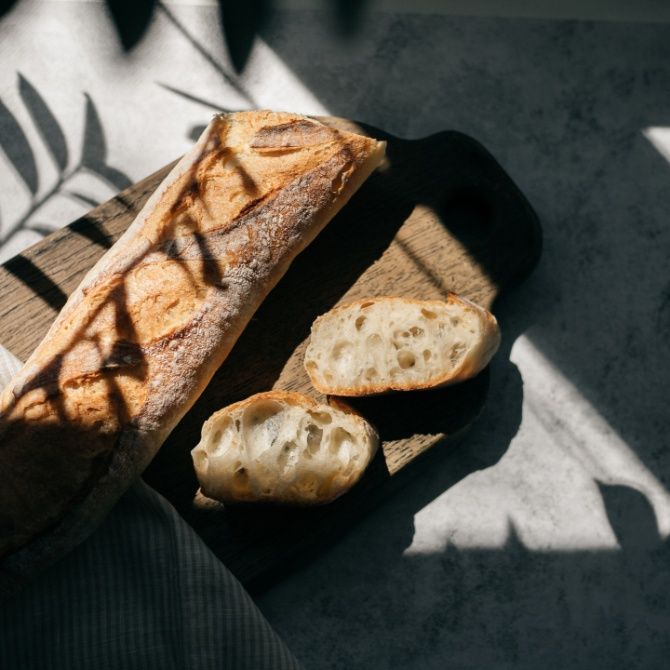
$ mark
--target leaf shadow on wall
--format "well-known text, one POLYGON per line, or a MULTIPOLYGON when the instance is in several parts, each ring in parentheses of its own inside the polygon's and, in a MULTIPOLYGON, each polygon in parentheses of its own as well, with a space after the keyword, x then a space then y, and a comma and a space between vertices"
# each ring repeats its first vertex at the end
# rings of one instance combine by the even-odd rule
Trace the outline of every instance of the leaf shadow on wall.
POLYGON ((18 2, 18 0, 0 0, 0 19, 10 12, 18 2))
POLYGON ((145 35, 151 23, 156 5, 156 0, 134 0, 130 3, 125 0, 105 0, 107 10, 115 28, 121 45, 124 51, 128 52, 135 48, 145 35))
POLYGON ((29 198, 28 206, 18 217, 6 223, 0 231, 0 246, 4 245, 22 230, 30 230, 44 236, 55 230, 58 224, 36 220, 40 211, 56 197, 66 197, 87 208, 96 206, 99 202, 73 184, 74 178, 86 173, 107 184, 113 192, 129 187, 132 182, 125 173, 109 164, 105 131, 97 108, 91 97, 85 92, 84 127, 79 160, 73 160, 72 144, 68 142, 65 127, 58 119, 45 98, 25 76, 18 72, 18 89, 20 98, 56 170, 56 175, 48 183, 44 178, 45 166, 37 162, 35 152, 17 115, 0 99, 0 158, 4 158, 26 191, 29 198))

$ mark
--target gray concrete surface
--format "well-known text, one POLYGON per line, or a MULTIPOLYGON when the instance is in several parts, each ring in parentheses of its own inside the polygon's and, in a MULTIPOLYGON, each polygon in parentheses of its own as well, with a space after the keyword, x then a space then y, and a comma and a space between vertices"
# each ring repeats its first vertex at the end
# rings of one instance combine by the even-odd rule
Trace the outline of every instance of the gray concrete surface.
MULTIPOLYGON (((34 155, 34 167, 18 158, 22 145, 6 112, 0 124, 0 231, 6 240, 3 258, 87 209, 80 196, 63 194, 46 198, 42 207, 25 217, 58 182, 59 166, 31 118, 18 72, 42 95, 59 123, 69 151, 66 174, 77 162, 87 124, 97 160, 135 181, 187 148, 194 128, 206 121, 215 105, 231 109, 260 106, 354 117, 405 137, 417 137, 451 127, 475 136, 494 154, 526 194, 542 220, 546 243, 542 260, 534 275, 495 306, 504 332, 503 347, 493 365, 488 405, 465 442, 441 457, 322 556, 258 598, 258 604, 307 668, 664 668, 670 649, 670 506, 669 389, 670 279, 670 27, 662 23, 554 20, 369 10, 349 36, 336 31, 331 14, 293 9, 271 15, 255 41, 245 71, 235 76, 222 41, 215 7, 179 4, 157 9, 147 34, 129 54, 122 51, 110 20, 98 3, 34 3, 24 0, 0 21, 0 100, 24 132, 34 155), (92 123, 91 102, 101 122, 92 123)), ((110 197, 120 176, 114 172, 80 170, 63 189, 94 200, 110 197)))

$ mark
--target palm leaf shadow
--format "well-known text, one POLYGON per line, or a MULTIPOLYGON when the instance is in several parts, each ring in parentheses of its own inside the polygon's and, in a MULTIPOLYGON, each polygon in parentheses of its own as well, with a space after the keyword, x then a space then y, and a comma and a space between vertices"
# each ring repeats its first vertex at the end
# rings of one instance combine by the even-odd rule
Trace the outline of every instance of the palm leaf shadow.
POLYGON ((100 203, 95 199, 85 194, 78 191, 71 190, 64 192, 64 194, 77 202, 79 202, 92 208, 97 207, 100 203))
POLYGON ((113 242, 110 236, 103 231, 89 216, 85 216, 70 224, 69 229, 71 232, 87 239, 104 249, 108 249, 112 246, 113 242))
POLYGON ((61 172, 67 168, 69 158, 66 140, 62 128, 42 97, 32 84, 19 72, 19 91, 21 98, 33 121, 43 141, 61 172))
POLYGON ((192 102, 195 102, 220 112, 230 112, 231 110, 223 106, 192 94, 177 88, 161 82, 156 82, 157 85, 171 92, 192 102))
POLYGON ((269 0, 248 0, 243 3, 237 3, 219 0, 219 11, 225 40, 233 67, 237 73, 242 72, 248 60, 256 35, 267 22, 270 6, 269 0))
POLYGON ((206 127, 205 125, 195 125, 189 130, 188 137, 195 142, 197 141, 204 131, 206 127))
POLYGON ((34 153, 22 128, 18 121, 0 99, 0 147, 8 160, 33 196, 35 196, 39 188, 38 173, 34 153))
POLYGON ((81 161, 81 166, 97 175, 109 184, 118 190, 123 190, 132 184, 130 178, 123 172, 107 164, 107 145, 103 127, 96 107, 90 96, 86 93, 85 125, 81 161))
POLYGON ((0 18, 1 18, 10 12, 14 6, 19 0, 0 0, 0 18))
POLYGON ((56 231, 56 227, 52 224, 43 223, 35 222, 31 222, 27 227, 28 230, 35 232, 43 236, 47 236, 56 231))
POLYGON ((125 0, 106 0, 108 13, 114 25, 122 47, 125 52, 131 51, 143 38, 150 24, 153 17, 156 0, 134 0, 131 4, 125 0))
POLYGON ((229 86, 239 95, 252 107, 256 107, 257 105, 250 93, 241 84, 235 77, 230 75, 211 53, 207 49, 203 47, 199 40, 184 26, 170 9, 163 3, 159 1, 156 6, 175 28, 221 77, 228 86, 229 86))
POLYGON ((55 197, 61 195, 93 208, 99 204, 95 199, 77 190, 68 188, 70 180, 85 171, 100 179, 117 191, 127 189, 132 183, 129 177, 122 171, 108 164, 106 138, 99 114, 91 97, 85 93, 85 120, 80 160, 69 170, 70 152, 63 127, 49 107, 45 99, 27 78, 18 72, 18 88, 21 99, 39 135, 59 171, 55 179, 39 196, 40 180, 35 155, 25 133, 18 120, 0 99, 0 148, 9 162, 32 196, 26 210, 0 233, 0 247, 22 230, 28 229, 41 235, 48 235, 61 226, 33 220, 34 215, 55 197))
POLYGON ((31 288, 38 295, 57 312, 61 309, 67 300, 67 296, 63 290, 41 269, 29 258, 21 254, 5 262, 3 266, 7 271, 31 288))

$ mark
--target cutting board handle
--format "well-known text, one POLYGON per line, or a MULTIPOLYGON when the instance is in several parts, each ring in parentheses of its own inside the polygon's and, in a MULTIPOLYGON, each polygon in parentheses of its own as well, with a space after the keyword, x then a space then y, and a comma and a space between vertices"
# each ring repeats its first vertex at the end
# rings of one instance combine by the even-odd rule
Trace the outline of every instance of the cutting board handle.
MULTIPOLYGON (((491 295, 484 302, 492 303, 500 292, 518 283, 530 273, 540 258, 542 246, 542 231, 537 215, 524 195, 493 156, 477 141, 465 134, 455 131, 445 131, 415 142, 413 152, 424 156, 438 152, 428 163, 442 166, 440 173, 442 189, 428 202, 424 203, 433 208, 451 235, 463 245, 492 281, 491 295)), ((437 192, 428 190, 429 194, 437 192)))

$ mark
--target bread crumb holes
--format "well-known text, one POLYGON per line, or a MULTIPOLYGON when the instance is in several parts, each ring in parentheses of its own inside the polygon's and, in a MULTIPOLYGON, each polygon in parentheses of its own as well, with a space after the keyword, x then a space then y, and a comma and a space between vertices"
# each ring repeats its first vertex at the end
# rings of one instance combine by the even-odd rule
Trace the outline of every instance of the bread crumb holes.
POLYGON ((397 355, 397 359, 399 364, 402 369, 408 369, 414 367, 416 363, 416 359, 414 354, 410 352, 405 350, 400 350, 397 355))

